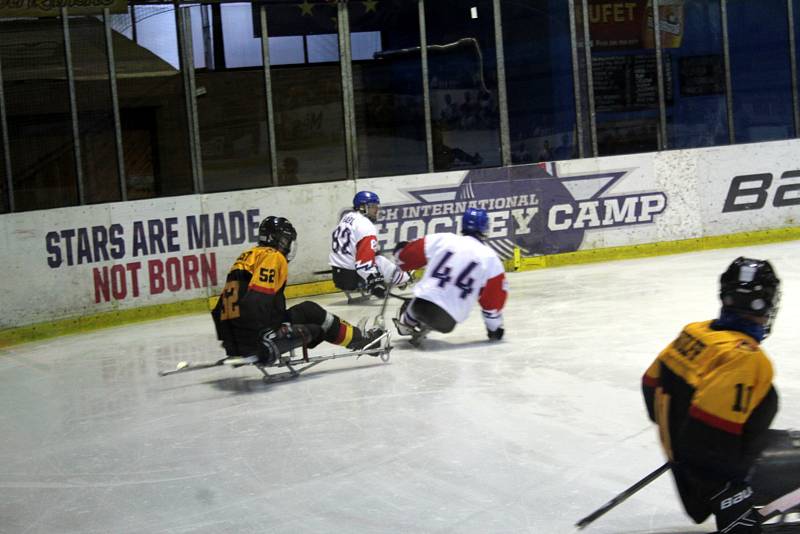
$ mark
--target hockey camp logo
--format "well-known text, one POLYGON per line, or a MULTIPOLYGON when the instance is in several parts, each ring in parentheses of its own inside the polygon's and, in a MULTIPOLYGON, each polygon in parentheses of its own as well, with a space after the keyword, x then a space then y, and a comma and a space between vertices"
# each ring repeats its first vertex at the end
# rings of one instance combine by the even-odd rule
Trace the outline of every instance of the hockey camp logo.
POLYGON ((405 191, 415 201, 408 203, 383 204, 377 225, 379 242, 383 250, 392 250, 396 243, 439 232, 460 232, 461 216, 468 207, 486 208, 489 216, 487 244, 503 258, 511 258, 515 247, 519 247, 524 255, 542 255, 578 251, 587 231, 652 223, 667 207, 667 197, 662 191, 614 194, 614 188, 629 174, 630 169, 567 177, 557 177, 555 163, 505 168, 469 171, 460 184, 449 187, 433 187, 405 191))

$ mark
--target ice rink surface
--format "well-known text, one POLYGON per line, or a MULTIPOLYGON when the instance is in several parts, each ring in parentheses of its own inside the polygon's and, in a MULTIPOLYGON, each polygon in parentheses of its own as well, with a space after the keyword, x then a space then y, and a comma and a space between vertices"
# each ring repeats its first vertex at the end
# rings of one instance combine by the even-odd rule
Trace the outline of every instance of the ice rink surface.
MULTIPOLYGON (((390 363, 367 357, 324 362, 293 381, 265 384, 255 367, 210 369, 165 377, 156 374, 181 360, 200 361, 221 358, 209 315, 182 316, 0 350, 0 533, 542 533, 572 533, 574 523, 663 463, 654 426, 649 423, 640 393, 640 377, 653 358, 688 322, 713 318, 718 311, 718 276, 739 254, 771 260, 782 282, 783 298, 773 334, 763 345, 774 363, 782 406, 773 427, 800 428, 800 357, 797 340, 800 308, 800 241, 509 274, 511 292, 505 315, 506 339, 489 345, 478 309, 450 335, 432 335, 418 351, 396 336, 390 363)), ((598 534, 712 532, 713 521, 694 526, 681 509, 670 475, 663 476, 583 531, 598 534)), ((347 306, 341 293, 312 299, 350 321, 378 311, 379 305, 347 306)), ((395 313, 400 301, 392 300, 386 318, 395 313)), ((334 352, 327 344, 316 353, 334 352)))

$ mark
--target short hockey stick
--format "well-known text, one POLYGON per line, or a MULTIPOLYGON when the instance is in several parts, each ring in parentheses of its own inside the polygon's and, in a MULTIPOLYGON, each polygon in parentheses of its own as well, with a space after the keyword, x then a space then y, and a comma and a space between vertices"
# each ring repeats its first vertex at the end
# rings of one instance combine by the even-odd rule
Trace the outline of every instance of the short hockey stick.
POLYGON ((313 275, 317 275, 332 274, 333 272, 332 268, 327 270, 313 271, 312 273, 313 275))
POLYGON ((792 509, 800 505, 800 486, 798 488, 776 499, 758 510, 760 515, 766 520, 781 514, 784 514, 788 512, 792 509))
POLYGON ((619 494, 594 512, 577 522, 575 526, 581 530, 597 519, 626 500, 641 489, 656 479, 665 472, 670 469, 670 463, 667 462, 651 473, 619 494))
POLYGON ((157 372, 159 376, 166 376, 178 373, 186 372, 201 369, 205 369, 225 365, 227 357, 214 362, 200 363, 193 364, 189 362, 183 361, 179 362, 173 370, 161 371, 157 372))
POLYGON ((385 323, 384 316, 390 296, 394 296, 391 292, 393 285, 392 280, 389 281, 386 287, 384 297, 382 302, 380 310, 373 324, 385 330, 385 323))

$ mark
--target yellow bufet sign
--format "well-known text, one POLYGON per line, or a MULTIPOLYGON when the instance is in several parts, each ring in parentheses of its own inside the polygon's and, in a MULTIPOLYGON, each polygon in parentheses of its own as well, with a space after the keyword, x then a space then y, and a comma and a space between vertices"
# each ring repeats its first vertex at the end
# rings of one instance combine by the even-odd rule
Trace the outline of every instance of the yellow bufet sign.
POLYGON ((127 0, 0 0, 0 18, 17 17, 55 17, 61 15, 61 8, 66 8, 69 15, 77 15, 100 14, 107 8, 113 13, 123 13, 127 11, 127 0))

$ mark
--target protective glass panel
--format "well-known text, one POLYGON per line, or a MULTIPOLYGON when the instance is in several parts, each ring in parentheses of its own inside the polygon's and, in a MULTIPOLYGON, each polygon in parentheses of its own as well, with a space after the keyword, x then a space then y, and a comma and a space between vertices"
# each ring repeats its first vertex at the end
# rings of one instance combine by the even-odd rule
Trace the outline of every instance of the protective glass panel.
POLYGON ((499 123, 493 13, 492 0, 453 0, 446 2, 426 2, 425 8, 428 45, 429 75, 433 135, 434 168, 438 171, 451 169, 496 166, 500 165, 499 123))
POLYGON ((512 163, 521 164, 533 162, 569 159, 577 156, 575 145, 575 110, 568 6, 566 2, 555 3, 548 0, 533 0, 526 2, 502 3, 503 29, 506 78, 507 83, 512 163))
POLYGON ((195 69, 204 188, 207 192, 263 187, 271 185, 271 178, 264 78, 260 37, 254 37, 254 24, 259 24, 258 13, 248 4, 227 4, 218 9, 205 5, 192 14, 192 33, 199 27, 202 38, 194 41, 209 67, 195 69), (221 12, 221 22, 215 19, 221 12))
POLYGON ((310 35, 306 36, 308 56, 308 62, 312 63, 335 62, 339 60, 338 36, 335 34, 327 34, 323 35, 310 35))
POLYGON ((263 63, 260 34, 256 34, 253 25, 259 23, 258 19, 254 19, 254 15, 259 12, 253 10, 250 3, 238 3, 236 4, 221 4, 221 11, 222 34, 224 41, 226 68, 250 67, 260 67, 263 63))
POLYGON ((86 204, 121 200, 117 153, 108 66, 108 61, 104 25, 101 17, 69 17, 69 29, 71 42, 80 136, 81 162, 83 172, 84 196, 86 204))
POLYGON ((128 199, 135 199, 191 193, 193 189, 192 168, 188 142, 189 131, 182 73, 179 69, 176 17, 173 5, 135 6, 133 40, 126 37, 124 33, 113 32, 113 45, 116 65, 128 199))
POLYGON ((48 19, 30 19, 0 20, 0 57, 2 64, 15 202, 15 211, 53 208, 78 204, 78 187, 68 89, 62 22, 60 18, 48 19))
POLYGON ((274 66, 278 65, 295 64, 301 64, 305 63, 304 37, 300 36, 285 36, 283 37, 269 37, 270 64, 274 66))
MULTIPOLYGON (((689 148, 728 144, 728 137, 724 66, 720 4, 719 0, 686 0, 683 4, 682 26, 678 25, 681 19, 662 21, 662 26, 673 35, 680 35, 680 45, 662 49, 671 57, 671 71, 675 74, 673 81, 673 103, 667 109, 668 148, 689 148)), ((675 39, 666 39, 664 45, 675 44, 675 39)))
POLYGON ((786 0, 763 0, 756 2, 741 0, 727 0, 733 110, 736 143, 765 141, 792 138, 795 134, 793 124, 788 30, 786 0))
POLYGON ((272 65, 273 100, 280 185, 341 180, 347 177, 345 154, 344 122, 340 66, 338 62, 338 52, 333 54, 333 43, 329 37, 337 34, 337 5, 327 2, 305 2, 294 1, 268 6, 268 34, 271 38, 300 37, 305 40, 307 52, 302 65, 272 65), (316 59, 324 58, 333 62, 312 64, 310 45, 312 41, 318 44, 316 59))
POLYGON ((6 172, 6 162, 4 150, 2 148, 4 141, 2 134, 0 131, 0 213, 6 213, 10 210, 9 203, 7 182, 9 177, 6 172))
MULTIPOLYGON (((658 147, 659 98, 652 12, 649 2, 642 0, 627 3, 611 4, 597 0, 589 0, 589 29, 592 53, 592 70, 593 92, 596 115, 598 152, 600 156, 656 151, 658 147)), ((671 53, 666 50, 663 55, 667 105, 671 105, 672 95, 671 53)), ((666 20, 671 17, 666 11, 673 11, 679 25, 682 15, 681 3, 659 2, 667 5, 661 7, 660 17, 666 20)), ((664 48, 670 48, 669 43, 664 43, 664 48)))
POLYGON ((418 9, 416 3, 397 0, 383 2, 350 4, 349 9, 353 63, 353 78, 359 170, 361 177, 398 175, 425 172, 427 167, 423 98, 418 9))

